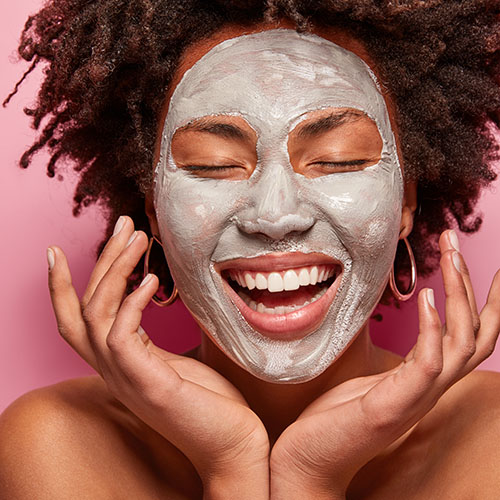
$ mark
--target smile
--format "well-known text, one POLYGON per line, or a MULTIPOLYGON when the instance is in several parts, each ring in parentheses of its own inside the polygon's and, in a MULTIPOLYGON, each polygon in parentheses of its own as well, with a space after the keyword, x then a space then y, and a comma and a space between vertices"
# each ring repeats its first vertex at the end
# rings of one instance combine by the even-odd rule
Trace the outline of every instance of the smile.
POLYGON ((260 333, 271 338, 285 340, 296 340, 304 337, 316 329, 323 321, 336 294, 342 273, 342 264, 324 255, 316 254, 288 253, 290 254, 273 254, 251 259, 238 259, 221 265, 219 271, 223 279, 226 291, 247 322, 260 333))

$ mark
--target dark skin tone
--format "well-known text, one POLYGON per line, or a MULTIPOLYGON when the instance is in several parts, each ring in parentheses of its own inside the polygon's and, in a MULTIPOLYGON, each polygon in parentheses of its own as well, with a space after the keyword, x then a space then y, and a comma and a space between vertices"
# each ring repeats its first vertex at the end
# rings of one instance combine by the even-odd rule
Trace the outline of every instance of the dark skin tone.
MULTIPOLYGON (((496 396, 500 385, 497 374, 468 373, 492 351, 500 325, 500 278, 495 278, 487 305, 481 314, 481 325, 465 262, 453 246, 452 232, 441 235, 441 266, 447 298, 446 326, 442 326, 424 291, 419 295, 420 333, 418 344, 405 360, 372 345, 366 324, 339 359, 313 381, 296 385, 269 384, 255 378, 228 359, 205 334, 195 357, 203 362, 163 352, 137 333, 142 311, 159 285, 155 276, 122 303, 125 281, 147 246, 146 235, 135 233, 132 221, 126 218, 120 232, 111 239, 98 262, 81 303, 70 284, 70 273, 62 250, 52 246, 56 263, 50 272, 51 295, 62 336, 101 375, 68 382, 29 394, 10 407, 0 419, 0 483, 8 498, 64 498, 79 491, 90 498, 200 498, 203 484, 205 498, 345 498, 404 498, 493 498, 499 485, 495 466, 500 458, 496 444, 500 430, 491 416, 500 411, 496 396), (71 461, 62 459, 71 449, 71 461)), ((321 158, 310 158, 299 137, 290 137, 289 148, 293 169, 305 175, 324 175, 321 158)), ((230 26, 211 38, 190 48, 183 59, 173 89, 186 70, 215 44, 246 31, 230 26)), ((415 186, 407 186, 400 230, 402 237, 410 233, 415 202, 415 186)), ((369 60, 358 43, 344 33, 316 32, 369 60)), ((248 148, 237 147, 243 166, 235 175, 245 175, 253 160, 248 148)), ((370 123, 362 119, 349 123, 351 133, 365 127, 369 135, 370 123)), ((158 231, 149 199, 147 208, 153 233, 158 231)), ((252 27, 255 32, 275 26, 252 27)))
MULTIPOLYGON (((368 326, 365 326, 342 357, 321 375, 306 384, 294 385, 279 385, 266 383, 250 375, 230 360, 204 335, 196 357, 213 367, 236 385, 264 422, 272 443, 289 424, 293 422, 306 406, 325 391, 351 378, 381 372, 397 365, 401 360, 392 353, 379 349, 370 342, 368 326)), ((223 160, 213 157, 213 151, 226 153, 233 161, 235 156, 244 167, 227 172, 197 172, 201 176, 219 176, 235 180, 249 177, 255 168, 256 158, 255 148, 256 140, 255 132, 243 119, 234 117, 218 117, 218 123, 231 124, 239 128, 245 135, 246 139, 239 141, 222 140, 214 135, 190 130, 179 130, 173 138, 172 151, 178 166, 199 163, 223 164, 223 160)), ((344 150, 357 151, 362 150, 361 156, 369 160, 361 168, 374 164, 379 160, 382 146, 381 139, 374 123, 365 116, 350 118, 340 129, 317 135, 312 144, 310 136, 301 134, 300 126, 291 132, 288 144, 291 164, 297 172, 308 177, 315 177, 326 174, 317 162, 313 168, 309 166, 312 162, 307 155, 316 154, 322 144, 341 143, 344 150)), ((162 123, 166 115, 171 94, 185 72, 209 50, 224 40, 241 34, 278 27, 272 25, 265 25, 259 28, 242 29, 238 26, 228 26, 209 38, 193 45, 183 58, 175 76, 162 113, 162 123)), ((416 204, 416 184, 409 183, 406 187, 400 229, 401 237, 405 237, 411 232, 416 204)), ((373 67, 373 63, 360 43, 342 31, 329 32, 317 27, 316 33, 345 47, 361 57, 373 67)), ((153 234, 159 234, 152 198, 150 194, 145 203, 153 234)), ((329 114, 329 110, 310 113, 302 128, 329 114)), ((391 101, 387 101, 390 116, 394 118, 395 110, 391 101)), ((279 27, 293 28, 286 20, 279 27)), ((159 142, 157 142, 155 156, 159 155, 159 142)), ((344 155, 342 159, 348 160, 354 157, 344 155)), ((331 159, 326 157, 314 160, 331 159)))

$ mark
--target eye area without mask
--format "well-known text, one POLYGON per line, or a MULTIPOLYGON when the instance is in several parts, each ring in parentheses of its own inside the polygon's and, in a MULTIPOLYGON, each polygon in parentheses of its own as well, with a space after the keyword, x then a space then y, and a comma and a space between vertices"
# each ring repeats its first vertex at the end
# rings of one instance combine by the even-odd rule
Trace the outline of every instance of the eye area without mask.
MULTIPOLYGON (((380 161, 383 144, 377 126, 365 113, 349 108, 328 108, 309 113, 288 134, 288 153, 290 162, 295 172, 309 178, 314 178, 335 173, 357 171, 376 164, 380 161)), ((219 115, 200 118, 177 130, 172 139, 172 154, 177 167, 186 171, 193 176, 202 178, 237 181, 249 179, 257 166, 257 135, 253 129, 241 116, 219 115)))

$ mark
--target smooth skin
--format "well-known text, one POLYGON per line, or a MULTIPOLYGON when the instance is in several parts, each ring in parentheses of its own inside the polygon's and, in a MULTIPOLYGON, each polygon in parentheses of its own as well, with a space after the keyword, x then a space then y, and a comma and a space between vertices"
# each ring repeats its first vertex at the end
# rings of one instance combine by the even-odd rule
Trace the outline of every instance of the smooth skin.
MULTIPOLYGON (((71 283, 71 274, 62 249, 51 246, 53 266, 49 273, 50 292, 61 335, 100 375, 71 381, 27 394, 10 406, 0 418, 0 494, 8 499, 119 498, 205 498, 280 499, 392 498, 425 499, 431 498, 478 499, 498 498, 500 453, 496 444, 500 434, 498 393, 500 382, 497 373, 469 373, 493 351, 500 328, 500 273, 496 274, 485 306, 479 315, 466 265, 456 247, 454 232, 447 231, 440 237, 441 268, 446 296, 446 317, 443 325, 426 289, 420 291, 418 299, 420 330, 416 346, 405 359, 371 345, 366 325, 342 356, 320 376, 302 385, 276 385, 256 379, 230 361, 204 334, 200 348, 193 357, 173 355, 155 346, 140 327, 142 312, 159 286, 154 274, 132 293, 125 297, 126 281, 148 246, 145 233, 135 231, 132 220, 123 216, 120 230, 110 239, 98 261, 81 301, 71 283)), ((402 235, 410 232, 414 195, 409 188, 403 210, 402 235)), ((214 38, 236 36, 228 27, 214 38)), ((195 61, 202 44, 189 55, 195 61)))
MULTIPOLYGON (((196 468, 203 482, 206 498, 232 498, 244 486, 243 498, 267 498, 269 441, 264 426, 237 389, 214 370, 196 360, 168 353, 158 348, 143 334, 138 333, 142 311, 158 288, 158 281, 154 276, 122 301, 127 278, 145 250, 148 241, 143 233, 133 231, 132 220, 126 219, 125 228, 110 241, 97 264, 83 300, 83 313, 73 287, 66 260, 60 248, 53 247, 56 263, 50 274, 51 293, 61 332, 67 341, 101 374, 111 394, 143 421, 186 455, 196 468), (220 483, 223 494, 216 493, 220 483), (131 235, 135 240, 126 246, 131 235)), ((478 316, 468 272, 459 272, 455 263, 465 270, 463 258, 453 249, 448 231, 441 238, 441 265, 446 295, 446 327, 442 327, 438 314, 428 299, 429 288, 419 293, 420 332, 416 346, 398 366, 380 374, 352 379, 326 392, 307 407, 293 424, 286 428, 274 445, 270 454, 271 498, 345 498, 345 492, 354 475, 366 464, 408 431, 432 409, 444 392, 473 369, 491 353, 500 328, 500 274, 496 275, 486 306, 478 316)))

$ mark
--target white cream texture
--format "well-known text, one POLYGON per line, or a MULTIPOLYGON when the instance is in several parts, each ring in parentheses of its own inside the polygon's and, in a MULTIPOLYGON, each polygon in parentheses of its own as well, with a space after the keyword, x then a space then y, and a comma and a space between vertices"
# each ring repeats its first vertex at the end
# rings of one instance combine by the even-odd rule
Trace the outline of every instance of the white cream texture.
POLYGON ((403 194, 403 182, 387 110, 373 73, 358 56, 318 36, 279 29, 234 38, 218 44, 185 73, 172 96, 164 126, 160 159, 156 170, 155 207, 168 264, 183 301, 198 322, 227 356, 257 377, 271 382, 294 383, 307 381, 322 373, 343 351, 370 316, 385 287, 397 245, 403 194), (250 258, 276 252, 322 252, 341 261, 344 268, 341 284, 324 320, 318 328, 301 340, 288 341, 268 339, 249 325, 224 290, 222 277, 214 270, 214 264, 236 258, 250 258), (359 171, 332 174, 311 179, 293 171, 287 149, 288 134, 309 112, 326 108, 352 108, 366 113, 376 124, 383 140, 382 156, 379 163, 359 171), (173 135, 177 129, 198 118, 212 115, 234 115, 242 117, 257 133, 257 166, 249 179, 237 181, 197 178, 176 166, 170 148, 173 135))

